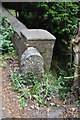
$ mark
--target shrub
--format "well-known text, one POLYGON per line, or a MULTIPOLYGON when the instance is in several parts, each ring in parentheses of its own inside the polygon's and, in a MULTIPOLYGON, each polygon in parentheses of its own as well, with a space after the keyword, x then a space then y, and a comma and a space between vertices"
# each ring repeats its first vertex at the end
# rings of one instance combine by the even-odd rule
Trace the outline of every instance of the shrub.
POLYGON ((0 18, 2 21, 3 24, 3 21, 7 21, 5 23, 5 27, 2 23, 0 26, 0 49, 2 52, 2 54, 6 53, 10 53, 14 52, 13 45, 12 41, 11 43, 11 38, 14 32, 14 29, 7 23, 9 23, 9 19, 8 21, 7 17, 3 16, 0 16, 0 18))

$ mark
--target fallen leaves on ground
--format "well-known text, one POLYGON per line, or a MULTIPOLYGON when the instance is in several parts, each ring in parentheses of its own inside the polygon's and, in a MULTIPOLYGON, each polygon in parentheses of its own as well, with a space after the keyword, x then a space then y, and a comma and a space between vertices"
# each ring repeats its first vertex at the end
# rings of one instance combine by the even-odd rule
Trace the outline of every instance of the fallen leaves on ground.
POLYGON ((28 106, 23 109, 22 108, 19 103, 18 100, 16 92, 14 92, 11 90, 10 75, 10 70, 15 68, 15 71, 19 69, 18 60, 17 62, 16 58, 9 58, 5 59, 5 60, 7 64, 8 65, 4 68, 0 67, 0 70, 1 68, 3 72, 2 73, 2 100, 3 112, 4 110, 7 116, 8 117, 12 117, 19 118, 24 117, 24 118, 28 117, 26 118, 35 117, 37 114, 37 117, 46 117, 46 114, 48 118, 51 111, 50 110, 50 106, 54 108, 55 107, 61 107, 61 109, 64 109, 64 118, 71 117, 78 117, 78 107, 76 105, 72 106, 67 106, 66 103, 66 98, 62 104, 62 101, 60 101, 59 96, 60 95, 56 95, 54 100, 52 101, 51 99, 47 99, 49 102, 50 103, 48 107, 44 107, 43 105, 38 105, 40 104, 35 101, 32 101, 32 103, 29 103, 31 101, 28 101, 29 104, 28 105, 28 106))

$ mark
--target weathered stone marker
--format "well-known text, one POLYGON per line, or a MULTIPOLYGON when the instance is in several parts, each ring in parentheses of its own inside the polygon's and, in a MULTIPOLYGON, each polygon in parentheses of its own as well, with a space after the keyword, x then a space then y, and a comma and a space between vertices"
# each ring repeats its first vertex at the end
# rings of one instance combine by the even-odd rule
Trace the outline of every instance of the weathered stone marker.
POLYGON ((44 71, 43 64, 44 66, 44 60, 42 56, 40 54, 37 49, 32 47, 28 47, 22 55, 20 65, 20 69, 22 72, 22 73, 26 74, 27 71, 34 72, 35 74, 36 77, 37 75, 38 81, 39 81, 41 77, 41 76, 44 71))
POLYGON ((79 26, 78 33, 75 37, 75 38, 72 39, 73 48, 75 55, 75 63, 76 67, 75 68, 75 72, 74 85, 74 89, 78 92, 76 93, 80 92, 78 91, 80 87, 80 23, 79 21, 79 26))

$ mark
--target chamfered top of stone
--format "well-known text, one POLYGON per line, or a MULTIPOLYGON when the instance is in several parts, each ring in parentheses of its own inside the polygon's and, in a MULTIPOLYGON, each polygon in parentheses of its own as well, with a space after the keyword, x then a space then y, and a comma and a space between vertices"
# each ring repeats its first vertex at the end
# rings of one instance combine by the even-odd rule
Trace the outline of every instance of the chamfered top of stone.
POLYGON ((41 29, 25 29, 21 30, 21 35, 23 36, 28 40, 56 40, 56 39, 52 34, 45 30, 41 29))

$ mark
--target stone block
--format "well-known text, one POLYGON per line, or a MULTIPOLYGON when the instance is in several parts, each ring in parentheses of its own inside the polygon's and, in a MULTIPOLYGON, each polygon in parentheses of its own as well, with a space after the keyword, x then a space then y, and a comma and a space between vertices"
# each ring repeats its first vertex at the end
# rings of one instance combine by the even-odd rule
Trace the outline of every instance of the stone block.
MULTIPOLYGON (((44 59, 44 66, 45 70, 48 70, 46 71, 50 70, 51 62, 53 53, 54 43, 55 45, 55 40, 56 38, 51 34, 47 31, 46 30, 38 29, 25 29, 21 30, 21 35, 22 41, 24 41, 25 46, 26 44, 26 48, 31 47, 38 48, 36 49, 40 52, 44 59)), ((23 50, 25 48, 22 48, 22 52, 23 50)))
POLYGON ((36 76, 38 81, 40 81, 42 75, 44 71, 43 64, 44 66, 44 60, 42 56, 40 54, 37 49, 32 47, 28 47, 22 55, 20 65, 21 74, 22 73, 26 75, 27 72, 33 72, 35 76, 36 76))

